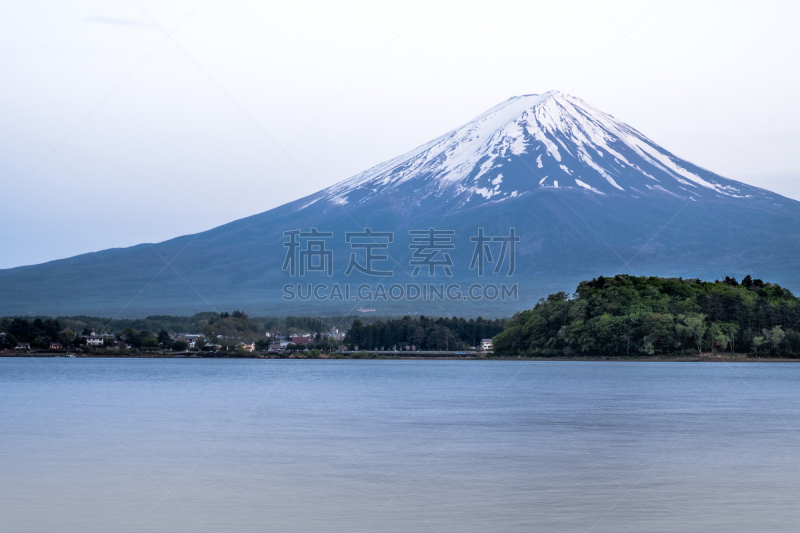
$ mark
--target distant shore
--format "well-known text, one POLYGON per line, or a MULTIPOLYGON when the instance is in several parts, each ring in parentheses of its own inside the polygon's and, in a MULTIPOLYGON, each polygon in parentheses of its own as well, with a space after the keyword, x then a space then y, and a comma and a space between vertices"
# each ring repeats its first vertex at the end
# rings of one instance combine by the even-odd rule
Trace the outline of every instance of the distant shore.
POLYGON ((146 352, 114 355, 108 354, 66 354, 62 352, 20 353, 0 353, 0 357, 17 358, 28 358, 41 357, 45 358, 118 359, 200 359, 293 360, 423 360, 510 361, 537 361, 546 362, 550 361, 613 362, 664 362, 775 363, 798 363, 800 359, 765 357, 751 357, 744 354, 720 354, 706 353, 695 356, 678 356, 674 357, 664 356, 635 357, 627 356, 587 356, 565 357, 517 357, 462 355, 392 355, 367 353, 366 355, 340 354, 322 354, 316 357, 310 357, 296 354, 286 355, 265 354, 247 355, 230 354, 200 355, 196 352, 188 353, 168 353, 146 352))

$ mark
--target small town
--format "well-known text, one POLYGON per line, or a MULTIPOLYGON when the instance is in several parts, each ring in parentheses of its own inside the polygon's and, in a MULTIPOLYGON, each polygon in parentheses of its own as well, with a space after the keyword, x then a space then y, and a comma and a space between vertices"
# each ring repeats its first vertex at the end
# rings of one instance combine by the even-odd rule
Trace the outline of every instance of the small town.
POLYGON ((492 336, 502 331, 504 321, 476 319, 410 318, 380 320, 367 324, 358 319, 354 319, 346 331, 332 324, 347 320, 288 317, 284 319, 251 318, 240 310, 229 313, 204 313, 190 318, 180 317, 149 317, 143 321, 121 321, 119 330, 113 321, 82 317, 36 318, 32 320, 20 317, 0 317, 0 356, 29 355, 81 357, 182 357, 265 358, 399 357, 484 357, 492 353, 492 336), (170 330, 167 323, 172 318, 174 327, 185 331, 170 330))

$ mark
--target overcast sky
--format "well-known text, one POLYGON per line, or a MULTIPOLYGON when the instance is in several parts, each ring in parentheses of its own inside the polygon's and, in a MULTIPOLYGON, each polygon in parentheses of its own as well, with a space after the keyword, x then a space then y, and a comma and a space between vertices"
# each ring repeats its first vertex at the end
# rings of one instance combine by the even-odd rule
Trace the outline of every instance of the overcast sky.
POLYGON ((0 269, 198 232, 305 196, 432 139, 511 96, 557 90, 570 93, 628 123, 679 156, 725 176, 800 199, 800 32, 800 2, 580 1, 571 2, 430 0, 378 1, 271 2, 128 0, 75 2, 2 2, 0 27, 0 269))

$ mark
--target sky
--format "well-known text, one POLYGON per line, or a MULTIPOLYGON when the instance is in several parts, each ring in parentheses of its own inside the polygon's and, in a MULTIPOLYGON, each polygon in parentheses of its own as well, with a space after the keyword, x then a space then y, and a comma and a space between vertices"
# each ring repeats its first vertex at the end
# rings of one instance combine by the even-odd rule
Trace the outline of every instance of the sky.
POLYGON ((794 2, 568 1, 563 2, 446 0, 279 2, 124 0, 3 3, 0 28, 0 269, 200 232, 313 193, 437 137, 512 96, 557 90, 571 94, 631 125, 676 155, 717 173, 800 200, 800 35, 796 30, 800 4, 794 2))

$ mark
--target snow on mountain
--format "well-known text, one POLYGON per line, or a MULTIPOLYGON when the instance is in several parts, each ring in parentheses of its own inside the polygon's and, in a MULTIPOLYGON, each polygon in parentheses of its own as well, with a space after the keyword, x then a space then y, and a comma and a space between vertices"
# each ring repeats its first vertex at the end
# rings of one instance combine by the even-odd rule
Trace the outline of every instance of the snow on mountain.
POLYGON ((385 162, 314 195, 303 207, 322 201, 335 205, 363 203, 387 192, 409 198, 418 205, 432 198, 456 199, 462 205, 505 200, 531 193, 541 188, 569 188, 597 195, 627 195, 633 198, 662 195, 694 200, 717 196, 734 198, 757 197, 767 200, 766 191, 729 180, 681 159, 662 148, 632 127, 572 96, 554 90, 540 95, 516 96, 490 109, 469 122, 401 156, 385 162))

